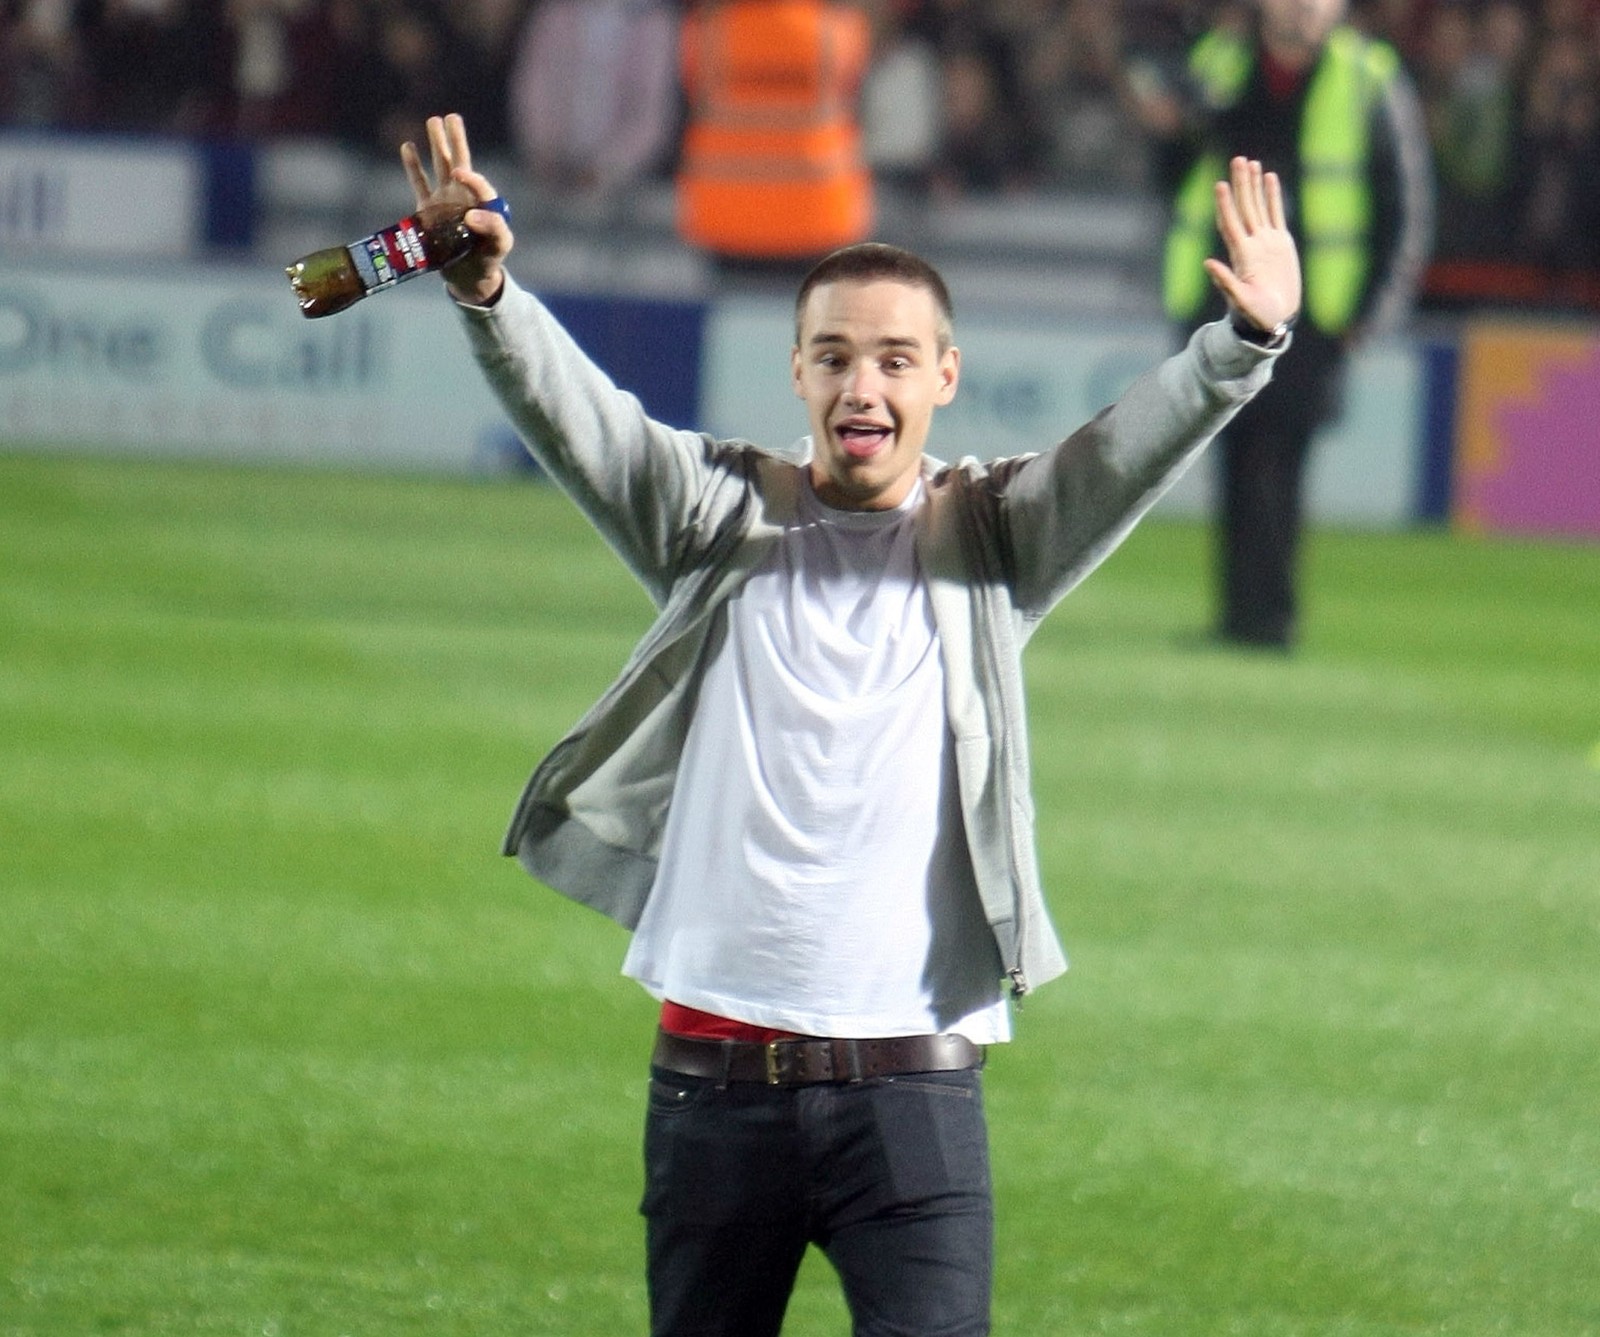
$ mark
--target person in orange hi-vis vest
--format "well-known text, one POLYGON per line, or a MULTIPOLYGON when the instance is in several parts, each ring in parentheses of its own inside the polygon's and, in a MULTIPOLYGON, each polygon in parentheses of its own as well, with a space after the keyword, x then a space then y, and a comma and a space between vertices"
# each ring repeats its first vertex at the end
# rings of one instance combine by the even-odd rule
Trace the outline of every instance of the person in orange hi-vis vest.
POLYGON ((681 34, 682 73, 689 106, 677 187, 678 228, 683 239, 722 258, 758 261, 808 260, 869 236, 873 223, 872 181, 864 160, 855 102, 870 54, 870 26, 864 13, 853 5, 802 0, 711 0, 686 15, 681 34))

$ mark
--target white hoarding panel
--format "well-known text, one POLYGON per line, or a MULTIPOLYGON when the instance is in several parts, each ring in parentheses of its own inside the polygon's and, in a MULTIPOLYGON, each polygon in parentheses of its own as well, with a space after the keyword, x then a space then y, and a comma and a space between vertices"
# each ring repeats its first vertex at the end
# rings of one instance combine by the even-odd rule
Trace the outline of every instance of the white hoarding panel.
POLYGON ((0 266, 0 446, 76 449, 461 470, 501 467, 517 453, 513 436, 470 356, 459 320, 436 279, 427 278, 314 322, 303 318, 279 269, 166 269, 129 274, 0 266))
POLYGON ((128 139, 79 140, 67 137, 0 136, 0 254, 21 251, 109 257, 183 256, 195 251, 204 216, 202 163, 195 149, 182 143, 128 139))

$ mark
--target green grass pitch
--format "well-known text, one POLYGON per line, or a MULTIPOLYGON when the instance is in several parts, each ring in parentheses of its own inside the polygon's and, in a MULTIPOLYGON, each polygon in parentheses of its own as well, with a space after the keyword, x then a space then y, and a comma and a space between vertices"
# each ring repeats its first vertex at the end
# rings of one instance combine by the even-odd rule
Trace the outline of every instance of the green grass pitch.
MULTIPOLYGON (((643 1332, 638 1142, 652 1004, 619 974, 622 931, 534 885, 496 847, 525 772, 612 676, 649 617, 645 599, 558 494, 538 486, 0 454, 0 1337, 173 1334, 292 1337, 643 1332)), ((1600 1334, 1600 547, 1474 541, 1443 534, 1315 534, 1307 556, 1307 639, 1292 659, 1201 650, 1183 639, 1205 621, 1208 537, 1198 525, 1150 522, 1050 619, 1027 652, 1041 856, 1074 971, 1029 999, 988 1077, 999 1214, 996 1332, 1007 1335, 1600 1334)), ((825 1262, 809 1261, 791 1311, 790 1337, 843 1333, 846 1322, 825 1262)))

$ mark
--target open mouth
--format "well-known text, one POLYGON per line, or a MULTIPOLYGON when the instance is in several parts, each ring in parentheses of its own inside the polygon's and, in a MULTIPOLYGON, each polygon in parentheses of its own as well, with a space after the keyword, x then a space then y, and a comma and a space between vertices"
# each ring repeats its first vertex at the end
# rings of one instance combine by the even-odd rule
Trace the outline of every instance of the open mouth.
POLYGON ((886 447, 891 440, 892 434, 888 427, 868 422, 852 421, 840 425, 835 431, 846 454, 855 459, 868 459, 886 447))

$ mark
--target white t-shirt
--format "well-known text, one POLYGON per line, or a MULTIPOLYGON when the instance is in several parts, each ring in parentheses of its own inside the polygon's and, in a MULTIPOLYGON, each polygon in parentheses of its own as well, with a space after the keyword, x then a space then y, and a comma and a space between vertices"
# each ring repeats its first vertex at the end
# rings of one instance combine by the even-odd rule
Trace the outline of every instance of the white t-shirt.
POLYGON ((960 815, 953 751, 944 704, 944 671, 927 590, 915 555, 913 514, 923 495, 920 482, 904 506, 890 512, 845 512, 826 507, 806 488, 797 523, 727 605, 680 764, 657 879, 622 968, 657 996, 732 1019, 809 1034, 862 1038, 954 1031, 984 1045, 1010 1038, 998 950, 980 907, 960 815))

